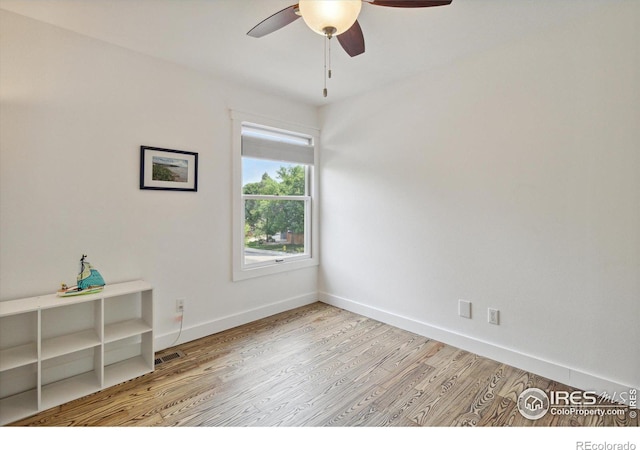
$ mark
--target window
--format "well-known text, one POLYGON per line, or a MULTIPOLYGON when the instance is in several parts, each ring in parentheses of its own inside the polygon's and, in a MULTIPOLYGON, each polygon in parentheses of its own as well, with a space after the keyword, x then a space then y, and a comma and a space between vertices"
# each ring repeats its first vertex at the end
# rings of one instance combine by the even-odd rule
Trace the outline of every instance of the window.
POLYGON ((234 280, 290 270, 317 264, 315 230, 315 182, 314 165, 316 156, 315 147, 318 131, 284 124, 265 123, 265 119, 257 119, 235 112, 232 117, 234 124, 234 264, 234 280))

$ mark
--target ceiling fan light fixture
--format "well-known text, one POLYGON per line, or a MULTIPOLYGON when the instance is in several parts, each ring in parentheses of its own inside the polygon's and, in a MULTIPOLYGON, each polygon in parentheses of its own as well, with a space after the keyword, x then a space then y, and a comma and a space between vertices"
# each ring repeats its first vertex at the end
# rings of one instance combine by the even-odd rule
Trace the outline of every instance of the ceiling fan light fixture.
POLYGON ((362 6, 361 0, 299 0, 299 10, 302 17, 306 24, 314 31, 318 34, 336 36, 348 30, 356 21, 362 6))

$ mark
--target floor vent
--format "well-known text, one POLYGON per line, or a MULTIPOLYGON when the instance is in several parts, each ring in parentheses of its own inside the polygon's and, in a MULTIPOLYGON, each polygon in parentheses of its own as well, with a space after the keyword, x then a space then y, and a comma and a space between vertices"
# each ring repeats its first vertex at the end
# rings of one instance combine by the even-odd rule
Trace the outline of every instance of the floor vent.
POLYGON ((156 358, 155 361, 155 365, 157 365, 185 356, 185 355, 182 351, 178 350, 178 351, 161 356, 156 358))

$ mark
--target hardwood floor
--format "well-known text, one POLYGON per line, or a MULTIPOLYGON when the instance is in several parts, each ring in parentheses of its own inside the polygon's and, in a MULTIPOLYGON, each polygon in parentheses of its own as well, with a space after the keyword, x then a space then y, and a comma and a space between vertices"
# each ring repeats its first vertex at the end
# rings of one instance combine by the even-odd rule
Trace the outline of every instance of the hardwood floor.
POLYGON ((398 426, 403 427, 426 426, 638 426, 638 418, 632 419, 628 410, 623 417, 611 416, 547 415, 536 421, 525 419, 516 408, 517 397, 527 387, 536 387, 545 390, 573 389, 544 378, 322 303, 309 305, 162 351, 158 357, 181 349, 184 356, 157 365, 155 372, 11 424, 17 426, 291 426, 398 426))

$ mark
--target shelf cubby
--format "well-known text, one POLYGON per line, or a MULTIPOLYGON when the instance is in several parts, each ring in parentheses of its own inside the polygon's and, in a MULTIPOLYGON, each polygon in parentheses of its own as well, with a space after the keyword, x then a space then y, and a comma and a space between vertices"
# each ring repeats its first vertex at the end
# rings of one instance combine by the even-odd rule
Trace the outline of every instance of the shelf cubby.
POLYGON ((48 384, 42 386, 42 397, 40 410, 44 410, 66 403, 70 401, 99 391, 101 387, 95 371, 89 371, 58 380, 58 381, 48 384))
POLYGON ((39 312, 36 310, 28 310, 24 311, 19 310, 14 314, 6 315, 0 315, 0 373, 22 366, 31 364, 37 362, 38 358, 38 320, 39 312))
POLYGON ((18 418, 31 416, 39 412, 37 394, 37 389, 32 389, 27 391, 0 399, 0 423, 5 424, 17 420, 18 418))
POLYGON ((6 349, 0 350, 0 372, 2 372, 37 362, 38 359, 37 346, 36 342, 32 342, 18 346, 10 347, 6 349))

